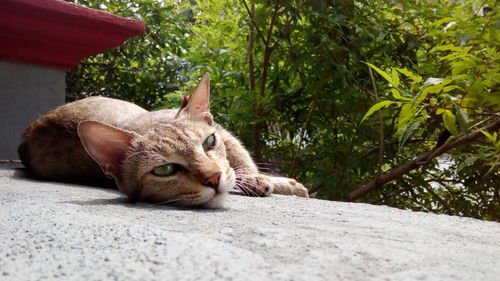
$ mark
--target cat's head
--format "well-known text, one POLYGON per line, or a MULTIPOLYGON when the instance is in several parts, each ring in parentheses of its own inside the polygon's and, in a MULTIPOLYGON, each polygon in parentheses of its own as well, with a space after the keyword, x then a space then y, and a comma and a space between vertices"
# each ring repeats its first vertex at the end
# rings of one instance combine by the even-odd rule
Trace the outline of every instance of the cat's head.
POLYGON ((211 208, 221 207, 228 191, 235 185, 235 174, 226 157, 226 148, 209 111, 209 76, 205 74, 198 86, 188 99, 184 100, 175 119, 158 123, 145 133, 140 135, 136 133, 125 131, 109 125, 93 121, 84 121, 79 125, 78 132, 81 140, 87 152, 102 168, 105 173, 115 178, 119 189, 131 199, 156 203, 171 203, 184 206, 203 206, 211 208))

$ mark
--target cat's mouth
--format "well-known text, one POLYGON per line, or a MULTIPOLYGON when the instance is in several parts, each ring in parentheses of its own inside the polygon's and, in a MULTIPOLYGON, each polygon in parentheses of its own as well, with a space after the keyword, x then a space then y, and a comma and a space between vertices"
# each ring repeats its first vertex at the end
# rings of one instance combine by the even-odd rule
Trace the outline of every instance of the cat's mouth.
POLYGON ((155 199, 150 201, 156 201, 156 204, 170 204, 175 206, 211 208, 211 209, 223 207, 230 190, 236 185, 234 172, 221 177, 219 184, 210 186, 206 185, 199 185, 193 190, 176 194, 177 195, 168 195, 159 193, 155 199))
POLYGON ((228 193, 226 192, 216 191, 210 199, 205 203, 201 205, 202 207, 209 208, 219 208, 223 207, 223 205, 227 196, 228 193))
POLYGON ((230 191, 236 183, 235 180, 235 175, 234 170, 230 169, 229 170, 225 177, 222 177, 219 187, 214 189, 215 188, 206 187, 202 192, 201 196, 209 199, 205 203, 201 204, 202 207, 209 208, 219 208, 223 207, 223 205, 229 193, 229 189, 230 191))
POLYGON ((228 193, 231 188, 231 183, 235 184, 234 181, 234 177, 228 177, 233 180, 226 181, 222 180, 222 181, 218 188, 213 188, 207 187, 203 189, 200 195, 203 197, 208 199, 205 203, 201 204, 202 207, 209 208, 219 208, 223 207, 223 205, 227 197, 228 193))
POLYGON ((229 191, 224 188, 220 189, 215 189, 208 187, 204 187, 200 190, 195 192, 188 192, 177 195, 175 199, 166 202, 172 203, 175 205, 189 207, 216 208, 222 208, 229 191))

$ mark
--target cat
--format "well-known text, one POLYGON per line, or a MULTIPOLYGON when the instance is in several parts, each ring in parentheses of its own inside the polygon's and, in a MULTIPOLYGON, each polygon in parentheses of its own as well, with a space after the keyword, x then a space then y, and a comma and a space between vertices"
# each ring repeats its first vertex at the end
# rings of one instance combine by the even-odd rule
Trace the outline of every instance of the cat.
POLYGON ((105 97, 90 97, 60 106, 34 121, 24 132, 18 151, 23 164, 39 178, 48 180, 69 181, 80 181, 101 180, 107 177, 114 179, 119 191, 126 195, 131 202, 142 201, 161 204, 173 204, 183 206, 200 206, 210 208, 221 208, 229 191, 236 188, 248 195, 266 196, 272 193, 308 197, 308 191, 304 186, 293 179, 266 175, 260 172, 247 151, 236 137, 214 122, 210 112, 209 91, 209 76, 206 72, 192 94, 183 98, 179 109, 167 109, 150 112, 132 103, 105 97))

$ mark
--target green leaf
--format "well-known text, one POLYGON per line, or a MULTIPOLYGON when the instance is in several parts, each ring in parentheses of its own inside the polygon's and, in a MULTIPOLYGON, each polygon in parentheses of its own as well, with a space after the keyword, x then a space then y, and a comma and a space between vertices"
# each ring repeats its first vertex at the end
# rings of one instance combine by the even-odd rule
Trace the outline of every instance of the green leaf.
POLYGON ((467 113, 464 109, 460 108, 458 109, 457 109, 456 113, 458 124, 458 128, 461 133, 465 133, 468 130, 470 121, 467 113))
POLYGON ((436 51, 453 51, 461 53, 468 53, 471 47, 464 48, 450 44, 446 44, 448 45, 443 45, 437 46, 430 51, 430 53, 432 53, 436 51))
POLYGON ((443 85, 441 84, 437 84, 433 85, 429 85, 422 90, 416 97, 415 99, 417 104, 418 104, 425 100, 429 94, 434 93, 438 93, 443 89, 443 85))
POLYGON ((452 53, 448 55, 440 58, 439 61, 441 61, 446 60, 451 61, 459 59, 465 59, 473 57, 473 56, 469 54, 457 53, 452 53))
POLYGON ((399 77, 398 72, 394 69, 392 69, 391 74, 392 78, 393 86, 397 88, 399 85, 399 77))
POLYGON ((453 135, 456 136, 458 135, 458 132, 456 124, 456 118, 454 114, 449 110, 445 110, 442 116, 445 128, 453 135))
POLYGON ((400 136, 398 148, 398 150, 402 150, 401 149, 404 145, 409 137, 413 134, 416 129, 420 127, 421 123, 420 121, 415 121, 408 125, 403 129, 403 133, 400 136))
POLYGON ((486 136, 486 138, 492 142, 493 144, 496 140, 496 136, 495 134, 493 135, 488 132, 484 130, 481 130, 481 133, 486 136))
POLYGON ((422 81, 422 77, 418 75, 413 73, 405 68, 395 68, 397 71, 409 78, 413 80, 414 83, 418 83, 422 81))
POLYGON ((467 157, 464 161, 459 164, 457 168, 457 172, 459 172, 465 168, 466 167, 472 164, 479 159, 481 158, 477 156, 469 156, 471 157, 467 157))
POLYGON ((444 23, 448 23, 454 21, 458 20, 457 19, 453 17, 446 17, 441 19, 431 24, 434 26, 440 25, 444 23))
POLYGON ((367 118, 373 114, 373 113, 377 111, 394 103, 396 102, 385 100, 387 101, 382 101, 375 104, 370 108, 364 116, 361 122, 362 122, 367 118))
POLYGON ((475 64, 474 64, 469 61, 461 61, 453 63, 452 68, 452 75, 458 75, 464 72, 468 69, 474 68, 475 64))
POLYGON ((471 156, 469 157, 464 160, 464 164, 467 165, 473 164, 474 162, 480 158, 481 157, 475 156, 471 156))
POLYGON ((456 89, 462 89, 462 88, 456 85, 450 85, 452 86, 447 86, 443 88, 443 92, 446 93, 452 91, 456 89))
POLYGON ((436 114, 438 115, 443 114, 446 110, 447 109, 439 108, 436 110, 436 114))
POLYGON ((378 73, 386 80, 390 83, 393 84, 393 82, 391 76, 386 72, 373 65, 369 63, 366 62, 364 62, 378 73))
POLYGON ((391 88, 391 91, 394 98, 398 100, 408 101, 412 101, 412 98, 405 97, 400 94, 399 90, 395 88, 391 88))
POLYGON ((413 119, 416 111, 416 109, 412 104, 408 103, 402 106, 400 113, 398 117, 397 130, 397 134, 401 134, 405 128, 409 121, 413 119))

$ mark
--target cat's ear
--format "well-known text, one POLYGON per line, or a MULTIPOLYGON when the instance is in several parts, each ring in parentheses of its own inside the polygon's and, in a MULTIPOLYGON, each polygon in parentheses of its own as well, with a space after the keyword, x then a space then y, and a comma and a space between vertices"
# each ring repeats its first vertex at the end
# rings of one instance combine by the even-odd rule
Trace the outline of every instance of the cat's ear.
POLYGON ((83 145, 88 154, 100 165, 106 175, 115 177, 116 178, 120 177, 121 166, 124 159, 125 155, 129 148, 133 135, 130 133, 109 125, 95 121, 82 121, 78 127, 78 134, 83 145))
POLYGON ((181 107, 176 117, 185 117, 206 122, 211 125, 213 118, 210 112, 210 104, 209 100, 210 88, 210 78, 208 73, 205 73, 202 78, 194 92, 188 97, 184 97, 181 104, 181 107))

